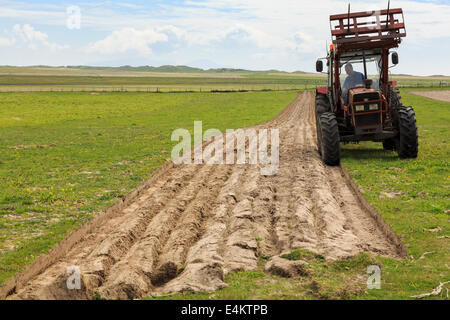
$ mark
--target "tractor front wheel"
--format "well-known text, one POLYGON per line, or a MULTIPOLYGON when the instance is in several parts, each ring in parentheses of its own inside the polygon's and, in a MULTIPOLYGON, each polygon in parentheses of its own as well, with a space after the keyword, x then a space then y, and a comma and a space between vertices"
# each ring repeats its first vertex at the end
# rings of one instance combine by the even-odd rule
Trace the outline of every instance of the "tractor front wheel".
POLYGON ((401 106, 398 111, 398 117, 399 135, 396 141, 396 149, 400 158, 417 158, 418 152, 418 136, 415 113, 412 107, 401 106))
POLYGON ((325 112, 320 114, 317 122, 318 126, 318 145, 320 154, 322 159, 324 163, 328 165, 333 166, 339 165, 340 161, 340 139, 339 135, 338 124, 336 120, 335 114, 331 112, 325 112))
POLYGON ((325 112, 329 112, 331 111, 331 107, 328 99, 326 95, 317 94, 315 101, 315 105, 316 113, 321 114, 325 112))
POLYGON ((319 120, 321 115, 325 112, 330 112, 331 108, 327 95, 323 94, 317 93, 315 99, 315 108, 316 122, 318 149, 320 155, 321 153, 321 142, 319 138, 320 134, 319 132, 320 126, 319 120))

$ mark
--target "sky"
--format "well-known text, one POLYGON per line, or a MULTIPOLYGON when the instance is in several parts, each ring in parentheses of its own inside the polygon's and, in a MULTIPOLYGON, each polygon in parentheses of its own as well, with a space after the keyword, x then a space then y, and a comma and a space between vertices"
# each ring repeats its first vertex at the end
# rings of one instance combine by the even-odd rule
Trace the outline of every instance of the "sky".
MULTIPOLYGON (((314 71, 316 58, 326 56, 326 46, 331 42, 329 14, 347 13, 347 4, 351 3, 352 11, 380 10, 387 8, 387 1, 339 0, 175 0, 133 1, 129 0, 107 1, 22 1, 0 0, 0 65, 15 65, 19 66, 42 65, 60 66, 71 65, 109 66, 132 65, 186 65, 203 68, 214 68, 223 67, 255 70, 314 71)), ((450 0, 391 0, 391 8, 404 8, 407 36, 398 50, 401 63, 390 72, 419 75, 450 74, 450 0)))

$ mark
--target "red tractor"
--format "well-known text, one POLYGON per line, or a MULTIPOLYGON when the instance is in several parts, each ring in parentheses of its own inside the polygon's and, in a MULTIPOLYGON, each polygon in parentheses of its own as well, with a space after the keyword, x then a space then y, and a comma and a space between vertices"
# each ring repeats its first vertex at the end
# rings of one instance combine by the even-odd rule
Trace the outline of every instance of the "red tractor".
POLYGON ((418 153, 418 138, 415 114, 412 107, 403 105, 395 82, 389 80, 389 60, 393 66, 398 65, 398 53, 390 50, 398 47, 406 33, 402 9, 390 9, 386 10, 352 13, 343 14, 330 16, 330 23, 333 42, 326 58, 319 59, 316 64, 316 72, 323 72, 323 63, 325 59, 328 69, 328 86, 317 88, 315 101, 318 147, 322 160, 328 165, 338 165, 340 161, 340 142, 346 143, 364 141, 382 142, 384 150, 396 150, 400 158, 416 158, 418 153))

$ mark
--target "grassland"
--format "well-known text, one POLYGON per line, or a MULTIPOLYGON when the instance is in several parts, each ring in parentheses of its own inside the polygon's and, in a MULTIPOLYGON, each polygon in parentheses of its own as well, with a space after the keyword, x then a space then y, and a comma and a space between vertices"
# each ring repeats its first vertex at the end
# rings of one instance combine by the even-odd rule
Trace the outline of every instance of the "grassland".
MULTIPOLYGON (((139 92, 157 92, 230 91, 295 90, 311 89, 326 85, 326 76, 322 74, 303 73, 299 72, 291 73, 273 71, 261 72, 252 72, 244 70, 230 71, 205 71, 190 68, 191 72, 178 73, 172 72, 151 72, 147 70, 173 70, 169 68, 103 68, 28 68, 0 67, 0 91, 26 92, 33 91, 81 91, 87 92, 91 91, 102 92, 118 91, 139 92)), ((450 85, 450 77, 421 77, 394 75, 392 79, 397 81, 400 87, 440 87, 441 80, 450 85)))
MULTIPOLYGON (((419 128, 419 157, 414 160, 399 160, 395 153, 383 151, 378 143, 366 143, 359 145, 349 145, 344 148, 344 163, 356 183, 361 186, 364 195, 383 216, 400 237, 408 249, 409 258, 399 261, 388 259, 381 259, 383 266, 384 284, 381 290, 371 290, 366 298, 405 298, 425 292, 430 292, 442 282, 450 280, 450 165, 450 150, 448 142, 450 138, 450 130, 448 124, 450 120, 450 103, 433 100, 409 94, 403 89, 402 94, 404 104, 414 106, 419 128)), ((440 298, 445 298, 448 293, 444 290, 440 298)))
POLYGON ((272 118, 294 99, 296 93, 255 92, 218 94, 210 93, 168 94, 110 93, 95 95, 85 93, 3 93, 0 102, 0 201, 0 284, 15 274, 37 256, 46 252, 69 232, 90 218, 98 211, 106 208, 138 185, 167 159, 174 143, 170 141, 171 132, 178 127, 193 130, 193 120, 202 120, 204 129, 211 128, 225 129, 250 126, 272 118))
POLYGON ((321 78, 304 76, 300 77, 288 76, 283 77, 277 76, 257 76, 248 77, 244 75, 220 77, 213 75, 194 76, 190 75, 179 75, 178 77, 157 75, 145 76, 56 76, 31 75, 0 75, 0 91, 144 91, 160 92, 179 91, 248 90, 296 90, 316 87, 325 84, 325 79, 321 78))

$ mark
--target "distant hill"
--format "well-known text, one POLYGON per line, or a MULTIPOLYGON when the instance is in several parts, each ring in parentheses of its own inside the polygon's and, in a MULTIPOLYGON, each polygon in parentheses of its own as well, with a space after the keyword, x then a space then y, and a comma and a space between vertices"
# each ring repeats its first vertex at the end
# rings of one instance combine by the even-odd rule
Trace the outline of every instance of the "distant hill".
POLYGON ((202 68, 202 72, 217 73, 225 73, 242 72, 253 72, 248 70, 242 69, 224 68, 214 68, 216 69, 212 69, 204 70, 202 68))
MULTIPOLYGON (((0 68, 12 69, 7 72, 14 72, 14 69, 22 70, 33 69, 42 69, 53 70, 60 69, 94 71, 102 71, 106 73, 138 72, 155 73, 160 73, 203 74, 201 73, 210 74, 215 74, 226 73, 230 74, 234 73, 239 74, 266 74, 306 75, 315 74, 315 72, 307 72, 299 70, 291 72, 273 69, 265 70, 253 70, 233 68, 215 68, 205 69, 181 65, 165 65, 157 67, 151 66, 135 66, 125 65, 117 67, 89 66, 82 65, 66 66, 49 66, 45 65, 23 66, 0 65, 0 68)), ((409 74, 391 74, 392 77, 409 77, 413 78, 418 77, 443 78, 447 78, 450 76, 442 75, 416 76, 409 74)))
MULTIPOLYGON (((90 70, 114 71, 143 72, 168 73, 287 73, 286 71, 274 70, 263 70, 259 71, 243 69, 225 68, 218 68, 204 69, 192 67, 181 65, 176 66, 170 65, 165 65, 157 67, 149 66, 132 66, 126 65, 118 67, 85 66, 81 65, 77 66, 67 66, 53 67, 41 65, 36 66, 29 66, 32 68, 65 68, 69 69, 90 70)), ((301 71, 297 71, 293 73, 306 73, 301 71)))
POLYGON ((199 68, 195 68, 186 66, 178 66, 166 65, 158 67, 148 66, 139 66, 137 67, 126 65, 125 66, 115 67, 86 66, 68 66, 65 68, 72 69, 92 70, 115 71, 121 71, 144 72, 149 72, 172 73, 197 73, 204 72, 204 70, 199 68))

